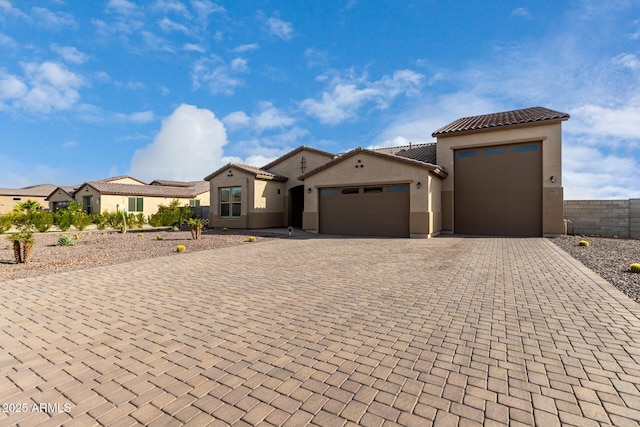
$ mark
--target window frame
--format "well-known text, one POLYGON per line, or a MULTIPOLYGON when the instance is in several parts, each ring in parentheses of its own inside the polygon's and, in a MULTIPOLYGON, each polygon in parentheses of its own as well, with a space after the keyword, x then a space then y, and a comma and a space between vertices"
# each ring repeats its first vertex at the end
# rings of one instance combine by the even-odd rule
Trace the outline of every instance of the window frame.
POLYGON ((240 218, 242 213, 242 186, 230 186, 228 187, 219 187, 219 216, 222 218, 240 218), (223 192, 228 191, 228 200, 224 202, 223 193, 223 192), (222 208, 226 205, 226 209, 222 208))
POLYGON ((144 206, 144 198, 142 197, 128 197, 128 212, 143 212, 144 206), (131 206, 132 200, 134 205, 134 210, 131 210, 131 206))

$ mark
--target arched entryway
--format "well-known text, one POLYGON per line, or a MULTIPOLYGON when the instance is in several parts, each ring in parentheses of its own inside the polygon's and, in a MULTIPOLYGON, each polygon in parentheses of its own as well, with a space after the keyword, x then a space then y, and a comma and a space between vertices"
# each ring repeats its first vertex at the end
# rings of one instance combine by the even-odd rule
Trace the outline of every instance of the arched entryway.
POLYGON ((302 227, 302 220, 304 208, 304 184, 299 186, 293 187, 289 190, 289 225, 293 227, 302 227))

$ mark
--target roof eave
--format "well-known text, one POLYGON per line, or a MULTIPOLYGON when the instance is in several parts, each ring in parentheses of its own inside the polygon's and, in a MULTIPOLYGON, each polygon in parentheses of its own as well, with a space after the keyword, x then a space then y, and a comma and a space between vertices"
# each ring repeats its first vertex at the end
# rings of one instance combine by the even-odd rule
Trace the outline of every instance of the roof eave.
POLYGON ((488 126, 475 129, 463 130, 459 131, 443 132, 438 133, 437 131, 432 133, 432 137, 441 138, 445 137, 471 134, 501 130, 522 127, 528 127, 551 124, 566 121, 571 117, 558 117, 560 118, 537 120, 528 122, 503 125, 488 126))

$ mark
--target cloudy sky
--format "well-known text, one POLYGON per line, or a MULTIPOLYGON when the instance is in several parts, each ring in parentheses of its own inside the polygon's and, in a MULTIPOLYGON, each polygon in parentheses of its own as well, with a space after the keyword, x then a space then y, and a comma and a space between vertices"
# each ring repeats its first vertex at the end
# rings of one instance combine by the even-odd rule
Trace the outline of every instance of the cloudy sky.
POLYGON ((127 173, 143 180, 163 179, 198 180, 228 162, 242 162, 260 166, 302 144, 337 153, 356 147, 386 146, 433 141, 432 131, 460 117, 537 106, 570 113, 571 119, 563 124, 563 181, 566 199, 640 198, 640 2, 636 0, 524 0, 393 1, 333 0, 313 1, 107 0, 0 0, 0 187, 19 187, 41 183, 68 185, 127 173))

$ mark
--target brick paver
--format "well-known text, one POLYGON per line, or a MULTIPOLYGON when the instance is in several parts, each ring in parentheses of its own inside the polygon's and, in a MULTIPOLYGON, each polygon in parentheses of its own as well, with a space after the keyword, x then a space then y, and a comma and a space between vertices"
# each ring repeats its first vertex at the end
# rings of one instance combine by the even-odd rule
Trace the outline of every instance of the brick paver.
POLYGON ((277 239, 261 243, 0 283, 0 425, 97 425, 223 425, 227 424, 320 425, 491 425, 520 424, 561 425, 637 425, 640 418, 640 307, 545 239, 471 238, 446 237, 427 240, 391 239, 277 239))

